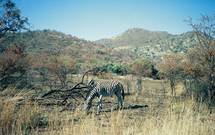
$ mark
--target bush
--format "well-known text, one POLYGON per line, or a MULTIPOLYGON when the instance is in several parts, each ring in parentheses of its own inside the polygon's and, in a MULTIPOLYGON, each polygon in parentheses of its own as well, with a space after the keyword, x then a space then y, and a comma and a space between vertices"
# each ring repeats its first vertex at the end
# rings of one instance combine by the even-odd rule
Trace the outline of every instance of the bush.
POLYGON ((81 58, 77 58, 77 60, 76 61, 80 63, 84 62, 83 61, 83 59, 81 58))
POLYGON ((108 56, 104 56, 103 58, 104 60, 109 61, 110 59, 108 56))
POLYGON ((16 83, 18 79, 19 78, 26 74, 26 73, 30 68, 32 64, 31 58, 25 51, 24 47, 21 45, 10 45, 4 52, 0 54, 0 66, 1 64, 0 71, 0 78, 1 78, 0 82, 0 86, 5 86, 7 87, 9 80, 9 79, 13 78, 13 80, 9 82, 12 83, 16 83), (11 77, 15 75, 16 73, 16 77, 11 77), (18 74, 19 76, 18 78, 17 76, 18 74))
POLYGON ((104 65, 102 65, 108 69, 108 71, 114 72, 112 73, 123 74, 121 75, 128 73, 127 67, 123 65, 122 65, 119 63, 108 63, 104 65))
POLYGON ((131 73, 137 75, 139 75, 139 77, 143 76, 150 77, 155 77, 158 72, 158 70, 156 70, 150 61, 151 60, 145 59, 138 59, 130 63, 129 68, 131 73))

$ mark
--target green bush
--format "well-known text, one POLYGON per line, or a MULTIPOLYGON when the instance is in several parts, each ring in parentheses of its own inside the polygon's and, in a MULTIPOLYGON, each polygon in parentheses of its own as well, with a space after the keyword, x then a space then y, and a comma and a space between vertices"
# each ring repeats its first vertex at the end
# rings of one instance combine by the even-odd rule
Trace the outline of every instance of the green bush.
POLYGON ((137 72, 138 69, 137 68, 141 68, 143 70, 142 72, 144 75, 144 71, 146 73, 147 71, 147 75, 145 76, 156 78, 156 74, 158 73, 158 70, 154 68, 154 66, 151 62, 150 60, 146 59, 138 59, 134 61, 129 64, 129 68, 131 73, 136 74, 141 74, 137 72), (133 67, 134 66, 136 65, 136 68, 133 67))
POLYGON ((77 60, 76 61, 80 63, 84 61, 83 60, 82 58, 77 58, 77 60))
POLYGON ((104 60, 109 61, 110 59, 108 56, 104 56, 103 58, 104 60))
POLYGON ((128 73, 127 67, 123 65, 122 65, 119 63, 108 63, 102 66, 105 67, 109 70, 107 71, 110 71, 114 73, 120 74, 124 74, 128 73))

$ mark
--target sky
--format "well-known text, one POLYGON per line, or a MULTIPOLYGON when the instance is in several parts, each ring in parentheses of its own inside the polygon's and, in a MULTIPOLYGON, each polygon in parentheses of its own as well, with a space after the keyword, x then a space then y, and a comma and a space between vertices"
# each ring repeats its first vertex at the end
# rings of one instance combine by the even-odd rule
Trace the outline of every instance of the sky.
POLYGON ((82 39, 89 40, 97 40, 105 38, 111 38, 131 28, 141 28, 152 31, 165 31, 171 34, 178 35, 192 30, 188 23, 182 20, 188 20, 190 16, 194 21, 201 18, 201 14, 205 15, 209 15, 215 12, 215 0, 12 0, 21 11, 21 15, 27 17, 31 26, 31 30, 40 30, 47 29, 54 30, 77 37, 82 39))

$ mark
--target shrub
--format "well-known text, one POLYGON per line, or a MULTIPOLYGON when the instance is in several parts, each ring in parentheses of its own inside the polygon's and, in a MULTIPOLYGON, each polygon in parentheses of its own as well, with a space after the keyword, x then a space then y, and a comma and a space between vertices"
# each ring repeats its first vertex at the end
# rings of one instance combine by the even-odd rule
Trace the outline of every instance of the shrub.
POLYGON ((137 75, 139 75, 139 78, 143 76, 150 77, 152 77, 156 75, 158 71, 155 69, 151 62, 147 59, 138 59, 130 63, 129 68, 131 73, 137 75))
POLYGON ((104 65, 102 65, 108 69, 108 71, 114 72, 112 73, 123 74, 121 75, 128 73, 127 67, 123 65, 122 65, 119 63, 108 63, 104 65))
POLYGON ((110 59, 108 56, 104 56, 103 58, 104 60, 109 61, 110 59))
POLYGON ((77 60, 76 61, 80 63, 84 62, 83 61, 83 59, 81 58, 77 58, 77 60))

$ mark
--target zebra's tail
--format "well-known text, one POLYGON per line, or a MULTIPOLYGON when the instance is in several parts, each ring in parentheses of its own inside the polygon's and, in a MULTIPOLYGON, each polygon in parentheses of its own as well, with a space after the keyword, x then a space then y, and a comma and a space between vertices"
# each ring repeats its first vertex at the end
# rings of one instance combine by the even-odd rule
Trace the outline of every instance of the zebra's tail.
POLYGON ((124 89, 122 85, 122 96, 124 101, 124 95, 125 97, 124 93, 124 89))

